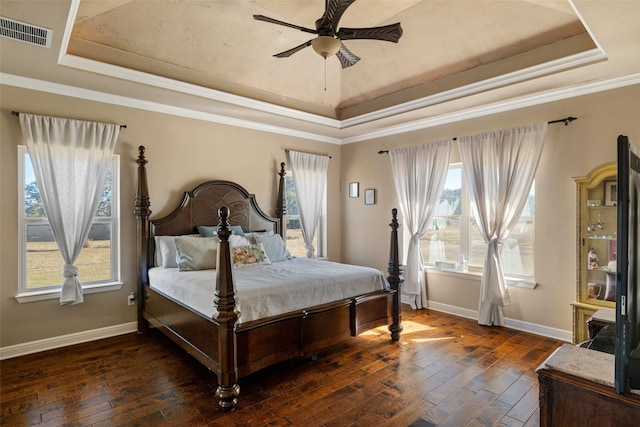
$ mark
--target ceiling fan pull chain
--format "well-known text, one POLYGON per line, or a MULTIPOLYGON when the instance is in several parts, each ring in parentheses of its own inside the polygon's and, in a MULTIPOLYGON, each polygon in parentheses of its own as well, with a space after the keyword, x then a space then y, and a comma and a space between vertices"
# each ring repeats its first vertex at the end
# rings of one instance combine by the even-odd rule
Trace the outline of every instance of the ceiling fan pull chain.
POLYGON ((327 77, 326 79, 327 74, 326 57, 324 57, 324 89, 325 93, 327 89, 326 87, 327 77))

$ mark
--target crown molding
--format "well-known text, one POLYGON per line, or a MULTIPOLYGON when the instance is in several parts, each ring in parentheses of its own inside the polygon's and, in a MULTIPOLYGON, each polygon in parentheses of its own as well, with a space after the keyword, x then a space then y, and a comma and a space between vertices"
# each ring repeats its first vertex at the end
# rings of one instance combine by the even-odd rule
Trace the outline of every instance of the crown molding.
POLYGON ((161 113, 233 126, 340 145, 358 142, 415 131, 460 121, 552 102, 633 85, 640 84, 640 73, 592 82, 500 102, 420 120, 413 121, 371 132, 363 133, 352 137, 342 138, 302 131, 281 126, 277 126, 186 108, 117 95, 51 82, 4 73, 0 73, 0 84, 82 99, 161 113))
POLYGON ((211 122, 249 129, 307 139, 336 144, 341 144, 341 139, 324 135, 278 126, 216 114, 188 108, 180 107, 113 94, 30 78, 0 72, 0 84, 49 93, 121 106, 166 114, 211 122))
POLYGON ((418 120, 402 119, 402 115, 451 101, 535 79, 606 60, 607 56, 574 4, 569 0, 575 12, 596 44, 596 48, 583 52, 432 95, 340 121, 336 119, 294 109, 156 75, 67 54, 72 29, 81 0, 71 0, 58 58, 58 65, 102 76, 109 79, 118 79, 162 91, 167 91, 206 100, 211 108, 220 107, 221 114, 204 111, 204 107, 185 107, 103 92, 13 75, 0 74, 2 83, 57 94, 228 125, 238 127, 335 144, 346 144, 428 128, 444 124, 530 106, 637 83, 637 75, 595 82, 499 102, 418 120), (273 114, 293 121, 291 125, 284 124, 274 125, 268 123, 273 114), (397 116, 402 123, 384 128, 384 119, 397 116), (307 124, 315 127, 313 132, 303 130, 307 124), (349 129, 352 136, 344 137, 342 130, 349 129), (357 125, 363 125, 363 130, 357 131, 357 125), (254 119, 245 119, 249 113, 254 119))
POLYGON ((245 97, 201 86, 122 67, 72 55, 68 54, 62 56, 57 64, 84 71, 141 84, 222 103, 233 105, 266 113, 274 114, 293 119, 318 124, 336 129, 340 129, 340 120, 330 118, 245 97))
POLYGON ((602 49, 591 49, 591 50, 527 68, 470 84, 429 96, 351 118, 342 121, 341 128, 345 128, 412 111, 488 91, 515 84, 578 67, 589 65, 607 59, 602 49))
POLYGON ((414 121, 372 132, 364 133, 353 137, 343 138, 340 143, 345 144, 358 142, 415 131, 460 121, 533 106, 571 98, 633 85, 640 84, 640 72, 630 75, 603 80, 550 91, 495 103, 421 120, 414 121))
POLYGON ((274 104, 224 92, 147 73, 68 54, 59 55, 59 65, 97 74, 184 94, 267 113, 316 124, 335 129, 344 129, 435 105, 526 81, 605 60, 606 56, 601 49, 597 48, 591 50, 517 71, 425 97, 344 120, 338 120, 274 104))

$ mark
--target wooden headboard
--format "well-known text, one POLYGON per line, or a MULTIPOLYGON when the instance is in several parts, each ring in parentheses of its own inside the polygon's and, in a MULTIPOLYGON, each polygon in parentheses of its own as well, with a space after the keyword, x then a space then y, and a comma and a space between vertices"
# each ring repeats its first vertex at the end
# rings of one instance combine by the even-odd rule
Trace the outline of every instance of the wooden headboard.
POLYGON ((229 221, 230 225, 240 225, 245 232, 262 231, 273 231, 281 234, 280 223, 277 218, 270 217, 259 207, 253 194, 249 194, 243 187, 236 183, 228 181, 217 180, 203 183, 190 192, 185 192, 182 202, 172 213, 163 218, 150 220, 150 236, 161 235, 179 235, 197 233, 196 226, 213 226, 219 224, 218 209, 224 206, 228 207, 230 212, 229 221))
POLYGON ((148 268, 154 265, 153 256, 155 249, 154 235, 181 235, 197 233, 197 226, 212 226, 219 225, 218 211, 222 206, 227 207, 230 213, 228 225, 240 225, 245 232, 271 231, 283 235, 286 210, 284 202, 285 172, 285 163, 280 164, 278 191, 275 210, 277 218, 267 215, 258 205, 254 196, 237 183, 219 180, 205 182, 189 192, 185 192, 182 202, 171 214, 159 219, 149 220, 151 214, 150 201, 147 182, 145 150, 144 146, 140 146, 138 160, 138 180, 135 201, 135 213, 137 220, 137 243, 139 280, 142 285, 148 284, 148 268))

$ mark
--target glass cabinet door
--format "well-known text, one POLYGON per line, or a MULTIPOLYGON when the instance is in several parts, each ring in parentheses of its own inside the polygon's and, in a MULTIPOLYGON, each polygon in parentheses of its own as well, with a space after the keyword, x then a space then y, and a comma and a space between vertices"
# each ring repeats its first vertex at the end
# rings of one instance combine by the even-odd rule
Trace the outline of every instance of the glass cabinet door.
POLYGON ((587 176, 576 178, 577 190, 577 230, 576 301, 572 304, 574 311, 573 341, 578 343, 589 339, 585 322, 597 310, 604 307, 615 307, 615 290, 617 213, 615 204, 616 196, 616 162, 601 165, 590 172, 587 176))

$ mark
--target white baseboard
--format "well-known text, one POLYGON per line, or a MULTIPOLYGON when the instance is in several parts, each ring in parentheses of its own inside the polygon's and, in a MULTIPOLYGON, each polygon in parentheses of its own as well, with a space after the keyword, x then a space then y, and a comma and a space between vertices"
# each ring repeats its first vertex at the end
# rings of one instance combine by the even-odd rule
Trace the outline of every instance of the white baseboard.
POLYGON ((0 360, 6 359, 53 349, 115 336, 137 331, 137 322, 131 322, 123 324, 117 325, 86 331, 65 335, 4 347, 0 348, 0 360))
MULTIPOLYGON (((40 340, 0 348, 0 360, 6 359, 72 345, 129 333, 137 331, 137 321, 123 324, 86 331, 40 340)), ((572 342, 572 332, 519 320, 506 318, 506 327, 556 339, 568 342, 572 342)), ((429 301, 428 308, 433 310, 475 320, 479 319, 477 311, 441 303, 429 301)), ((402 303, 408 303, 403 294, 402 303)))
MULTIPOLYGON (((506 327, 563 341, 572 342, 572 331, 560 329, 509 318, 506 318, 506 327)), ((428 308, 437 311, 475 320, 478 320, 478 311, 459 307, 432 301, 428 301, 428 308)), ((402 303, 408 303, 405 299, 403 294, 402 299, 402 303)))

